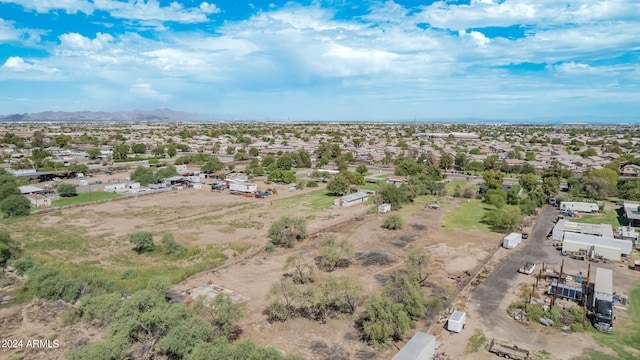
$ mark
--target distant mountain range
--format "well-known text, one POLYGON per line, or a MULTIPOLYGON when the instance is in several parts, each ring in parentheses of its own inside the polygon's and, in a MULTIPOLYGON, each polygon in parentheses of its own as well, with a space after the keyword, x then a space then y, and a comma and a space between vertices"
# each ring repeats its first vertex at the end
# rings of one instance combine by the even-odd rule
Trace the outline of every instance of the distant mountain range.
MULTIPOLYGON (((309 122, 322 122, 321 118, 305 120, 284 118, 275 118, 263 115, 239 115, 201 114, 165 109, 157 109, 155 110, 140 110, 109 112, 80 111, 74 112, 50 111, 35 113, 0 115, 0 122, 309 122)), ((586 116, 566 116, 551 118, 509 119, 463 118, 423 118, 401 119, 378 119, 366 121, 351 121, 355 122, 388 123, 420 122, 437 123, 501 124, 516 124, 520 125, 533 124, 539 125, 544 124, 556 125, 563 124, 577 124, 636 125, 640 124, 640 117, 622 117, 618 116, 612 117, 586 116)), ((348 121, 325 121, 343 123, 348 121)))
POLYGON ((206 115, 202 115, 166 109, 148 110, 139 110, 112 112, 102 112, 82 111, 74 112, 52 111, 28 114, 16 114, 0 116, 0 121, 5 122, 166 122, 189 121, 203 121, 207 119, 206 115))

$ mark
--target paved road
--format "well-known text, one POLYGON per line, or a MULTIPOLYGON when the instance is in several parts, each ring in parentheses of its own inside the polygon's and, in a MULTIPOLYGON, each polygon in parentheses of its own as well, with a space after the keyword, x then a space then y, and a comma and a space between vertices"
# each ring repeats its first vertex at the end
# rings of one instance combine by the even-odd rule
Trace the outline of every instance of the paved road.
POLYGON ((477 310, 482 319, 482 323, 490 329, 504 326, 505 308, 500 307, 501 302, 512 282, 516 277, 517 271, 525 261, 540 263, 544 262, 548 263, 554 261, 551 253, 553 248, 544 244, 545 239, 553 225, 553 221, 557 215, 557 210, 550 206, 545 206, 542 211, 528 239, 521 244, 523 248, 515 250, 513 254, 501 262, 491 273, 484 282, 479 285, 472 294, 471 303, 477 305, 477 310))

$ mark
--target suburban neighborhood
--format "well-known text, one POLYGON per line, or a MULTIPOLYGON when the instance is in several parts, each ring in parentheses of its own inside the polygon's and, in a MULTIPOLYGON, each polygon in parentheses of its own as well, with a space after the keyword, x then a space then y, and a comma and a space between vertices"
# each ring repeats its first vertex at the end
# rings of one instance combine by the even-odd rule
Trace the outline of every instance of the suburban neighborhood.
POLYGON ((73 122, 53 121, 0 123, 2 240, 0 290, 0 323, 7 331, 3 338, 55 339, 61 347, 55 353, 27 347, 1 352, 0 357, 32 359, 87 358, 103 347, 120 349, 117 358, 206 358, 211 345, 206 334, 189 330, 189 341, 178 336, 181 330, 162 330, 161 324, 124 325, 128 317, 150 322, 146 312, 129 308, 131 301, 154 301, 181 326, 192 325, 223 337, 226 352, 250 345, 263 358, 345 359, 492 359, 498 356, 516 359, 634 359, 640 351, 623 340, 640 332, 640 255, 637 232, 640 227, 640 128, 621 125, 515 125, 412 123, 339 123, 73 122))

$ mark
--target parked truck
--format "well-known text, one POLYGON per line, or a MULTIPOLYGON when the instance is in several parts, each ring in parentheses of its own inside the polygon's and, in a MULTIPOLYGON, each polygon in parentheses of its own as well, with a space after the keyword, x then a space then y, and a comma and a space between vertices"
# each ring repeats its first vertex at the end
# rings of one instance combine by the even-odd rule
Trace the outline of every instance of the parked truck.
POLYGON ((523 360, 528 360, 530 353, 528 350, 522 349, 515 345, 508 344, 503 342, 492 339, 491 343, 489 344, 488 351, 497 355, 508 359, 523 360))
POLYGON ((596 329, 603 332, 612 333, 613 331, 613 296, 612 273, 611 269, 597 268, 592 297, 593 315, 592 319, 593 325, 596 329))

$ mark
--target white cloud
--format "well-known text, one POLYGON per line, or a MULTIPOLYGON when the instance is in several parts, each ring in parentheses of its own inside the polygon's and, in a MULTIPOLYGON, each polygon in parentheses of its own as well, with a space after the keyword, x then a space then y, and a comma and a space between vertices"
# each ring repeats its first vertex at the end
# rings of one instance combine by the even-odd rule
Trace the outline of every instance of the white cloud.
POLYGON ((60 70, 51 67, 43 66, 35 62, 30 61, 26 61, 21 57, 13 56, 8 58, 5 62, 2 67, 9 70, 17 72, 25 72, 34 71, 46 73, 51 74, 60 72, 60 70))
POLYGON ((95 9, 109 11, 110 15, 117 18, 144 21, 168 21, 184 23, 199 23, 208 21, 207 15, 221 12, 213 3, 202 2, 198 7, 186 8, 181 4, 175 1, 166 6, 161 6, 158 0, 143 0, 131 2, 124 2, 116 0, 94 0, 95 9))
POLYGON ((165 101, 169 99, 170 95, 161 92, 154 89, 151 84, 143 82, 137 82, 130 87, 129 91, 135 95, 144 97, 149 98, 155 100, 165 101))
POLYGON ((0 41, 14 41, 19 40, 23 37, 23 32, 19 30, 14 27, 15 22, 11 21, 3 20, 5 19, 0 18, 0 41))
POLYGON ((221 11, 216 5, 212 3, 202 2, 199 7, 202 12, 208 14, 213 14, 218 13, 221 11))
POLYGON ((113 36, 109 34, 97 33, 95 38, 91 39, 80 34, 76 33, 66 33, 59 36, 61 43, 61 47, 73 51, 77 50, 81 51, 90 52, 98 51, 104 48, 105 46, 114 41, 113 36))
POLYGON ((61 9, 70 14, 74 14, 80 11, 91 15, 93 11, 93 5, 86 0, 0 0, 0 3, 14 3, 23 6, 25 9, 34 10, 39 13, 47 13, 52 10, 56 10, 61 9))
MULTIPOLYGON (((609 88, 608 100, 622 93, 636 94, 624 99, 636 99, 640 74, 638 60, 615 60, 640 49, 637 33, 640 17, 634 18, 637 6, 629 0, 592 1, 569 0, 571 6, 553 0, 482 0, 464 6, 441 1, 414 13, 391 1, 373 6, 371 12, 352 21, 336 17, 334 12, 325 8, 288 4, 272 10, 262 10, 244 20, 215 24, 215 34, 206 33, 213 22, 192 31, 177 31, 155 27, 151 36, 134 33, 67 33, 58 36, 59 43, 45 43, 52 56, 36 60, 14 57, 0 68, 0 79, 23 77, 27 80, 35 72, 56 69, 72 83, 83 84, 99 100, 103 93, 115 104, 123 93, 128 104, 142 104, 146 101, 173 101, 177 104, 198 103, 202 106, 221 106, 221 111, 267 111, 286 116, 318 111, 318 117, 348 114, 362 118, 368 114, 378 116, 469 116, 528 115, 553 108, 533 105, 547 102, 560 109, 578 93, 592 100, 606 98, 600 93, 609 88), (515 39, 491 36, 479 27, 529 24, 526 36, 515 39), (508 68, 524 62, 553 64, 546 68, 521 74, 508 68), (465 104, 451 106, 453 98, 465 98, 465 104), (436 28, 415 26, 428 21, 436 28), (626 61, 625 66, 601 64, 626 61), (625 6, 630 12, 626 15, 621 11, 625 6)), ((132 1, 94 0, 95 7, 135 23, 159 26, 168 21, 191 23, 206 21, 208 15, 221 12, 215 4, 194 0, 191 9, 177 3, 161 6, 158 1, 132 1)), ((0 19, 0 40, 21 41, 27 31, 0 19)))

